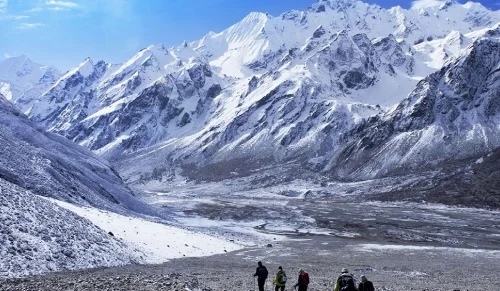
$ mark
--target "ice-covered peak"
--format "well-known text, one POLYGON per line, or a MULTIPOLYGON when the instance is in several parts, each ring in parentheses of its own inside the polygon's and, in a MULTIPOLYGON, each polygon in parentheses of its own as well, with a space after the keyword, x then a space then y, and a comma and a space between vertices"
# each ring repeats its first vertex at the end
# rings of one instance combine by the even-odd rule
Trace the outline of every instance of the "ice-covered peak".
POLYGON ((24 54, 22 54, 20 55, 6 58, 4 61, 1 62, 8 61, 14 63, 24 62, 30 59, 24 54))
POLYGON ((424 10, 430 8, 439 8, 451 1, 435 0, 415 0, 417 1, 413 1, 412 5, 411 10, 424 10))
POLYGON ((27 91, 31 90, 35 87, 45 88, 53 84, 54 81, 60 76, 60 72, 53 67, 42 65, 34 62, 25 55, 19 55, 19 56, 8 58, 0 62, 0 92, 3 93, 6 98, 13 102, 15 102, 24 95, 27 91))
POLYGON ((258 21, 258 22, 267 20, 270 16, 269 14, 261 12, 251 12, 241 21, 246 22, 253 22, 258 21))
POLYGON ((76 67, 68 71, 62 78, 64 79, 72 76, 77 73, 81 74, 83 77, 87 77, 91 75, 94 70, 94 64, 91 58, 89 56, 76 67))
POLYGON ((157 53, 165 53, 167 50, 164 46, 163 44, 155 44, 148 46, 148 47, 144 49, 154 54, 157 53))
POLYGON ((41 70, 44 66, 40 64, 34 62, 25 55, 23 54, 15 57, 8 58, 0 62, 0 79, 9 80, 20 74, 30 73, 37 70, 41 70))
POLYGON ((463 7, 467 9, 487 10, 489 10, 486 7, 481 4, 482 3, 469 1, 467 3, 463 4, 463 7))
POLYGON ((446 1, 439 6, 439 10, 444 10, 454 5, 458 5, 459 3, 459 2, 452 0, 448 0, 446 1))
POLYGON ((355 5, 360 1, 354 0, 320 0, 315 4, 318 5, 328 5, 331 9, 336 10, 340 10, 348 8, 355 5))

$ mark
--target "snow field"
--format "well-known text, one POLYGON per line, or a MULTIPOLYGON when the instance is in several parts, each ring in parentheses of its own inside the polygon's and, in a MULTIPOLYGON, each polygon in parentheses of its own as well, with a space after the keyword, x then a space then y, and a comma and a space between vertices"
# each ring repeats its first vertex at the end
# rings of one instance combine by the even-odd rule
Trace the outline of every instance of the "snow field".
POLYGON ((170 259, 185 257, 199 257, 212 255, 237 250, 242 248, 242 246, 224 239, 219 238, 151 221, 141 218, 121 215, 111 212, 88 207, 82 207, 52 199, 52 202, 75 213, 76 214, 87 219, 100 228, 107 232, 111 232, 116 237, 122 240, 127 244, 138 249, 145 254, 142 263, 156 264, 164 262, 170 259))

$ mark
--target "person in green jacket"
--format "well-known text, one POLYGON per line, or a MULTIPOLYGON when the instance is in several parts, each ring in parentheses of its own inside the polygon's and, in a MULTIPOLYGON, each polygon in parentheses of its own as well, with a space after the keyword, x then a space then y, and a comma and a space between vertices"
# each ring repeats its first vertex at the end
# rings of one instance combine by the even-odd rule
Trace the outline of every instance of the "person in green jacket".
POLYGON ((287 280, 286 273, 283 271, 282 266, 279 266, 278 271, 274 278, 275 290, 276 291, 280 291, 278 290, 284 291, 285 289, 286 282, 287 280))

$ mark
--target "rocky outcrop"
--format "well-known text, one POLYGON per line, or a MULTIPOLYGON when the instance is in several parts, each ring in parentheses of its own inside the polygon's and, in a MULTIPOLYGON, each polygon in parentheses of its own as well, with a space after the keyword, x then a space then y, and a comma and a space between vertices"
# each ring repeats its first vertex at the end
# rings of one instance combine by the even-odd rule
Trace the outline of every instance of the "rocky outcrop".
POLYGON ((500 96, 499 68, 500 60, 500 30, 496 28, 487 32, 484 37, 473 43, 460 58, 421 81, 413 92, 390 113, 368 119, 345 136, 348 145, 337 159, 337 175, 360 179, 383 176, 414 169, 431 167, 440 161, 464 159, 483 155, 500 146, 500 133, 498 129, 500 96))

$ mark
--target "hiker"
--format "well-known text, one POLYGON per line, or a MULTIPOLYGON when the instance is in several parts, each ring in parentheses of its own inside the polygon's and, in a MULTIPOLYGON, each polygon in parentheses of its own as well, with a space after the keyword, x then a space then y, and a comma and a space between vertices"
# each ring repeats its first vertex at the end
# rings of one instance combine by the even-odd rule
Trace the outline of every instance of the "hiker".
POLYGON ((268 272, 267 268, 263 265, 261 261, 258 262, 258 266, 256 269, 256 273, 255 271, 254 277, 257 277, 259 291, 264 291, 265 282, 268 276, 268 272))
POLYGON ((275 275, 274 282, 273 282, 275 285, 275 291, 280 291, 278 290, 284 291, 285 289, 286 282, 287 280, 286 273, 283 271, 282 266, 279 266, 277 274, 275 275))
POLYGON ((345 268, 343 268, 341 272, 341 276, 339 276, 336 282, 335 286, 334 291, 357 291, 354 279, 354 275, 348 273, 350 272, 345 268))
POLYGON ((300 269, 299 272, 298 281, 296 285, 294 285, 294 288, 300 287, 298 289, 298 291, 307 291, 308 286, 309 282, 309 276, 307 272, 306 272, 302 269, 300 269))
POLYGON ((358 286, 358 290, 361 291, 375 291, 375 289, 373 283, 370 281, 369 281, 365 275, 361 275, 360 278, 361 281, 358 286))

